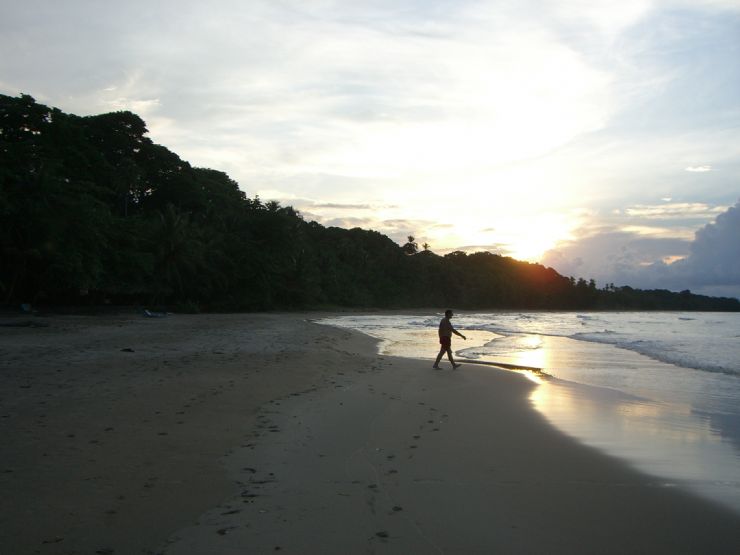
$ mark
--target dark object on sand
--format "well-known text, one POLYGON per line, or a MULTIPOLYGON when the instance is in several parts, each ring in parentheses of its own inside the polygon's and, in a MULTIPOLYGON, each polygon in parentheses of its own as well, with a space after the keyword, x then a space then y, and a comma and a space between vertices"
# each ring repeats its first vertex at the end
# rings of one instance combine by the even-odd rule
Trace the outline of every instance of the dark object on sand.
POLYGON ((144 316, 150 318, 162 318, 167 316, 167 312, 156 312, 145 309, 143 312, 144 316))
POLYGON ((30 320, 24 320, 22 321, 18 321, 4 322, 0 323, 0 327, 49 327, 49 324, 41 322, 30 320))

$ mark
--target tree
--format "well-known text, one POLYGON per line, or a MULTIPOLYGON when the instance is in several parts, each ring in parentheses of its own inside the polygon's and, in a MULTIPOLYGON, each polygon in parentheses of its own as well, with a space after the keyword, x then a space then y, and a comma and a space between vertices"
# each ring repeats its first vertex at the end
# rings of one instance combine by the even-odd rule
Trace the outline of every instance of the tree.
POLYGON ((81 118, 40 104, 26 94, 17 98, 0 95, 0 293, 5 303, 38 302, 73 304, 104 301, 125 304, 152 302, 227 310, 318 307, 329 305, 365 307, 414 307, 441 305, 488 309, 660 308, 691 310, 740 310, 740 301, 659 290, 645 291, 609 284, 600 291, 593 280, 563 277, 552 269, 486 252, 436 255, 425 242, 421 254, 413 234, 403 246, 376 231, 327 227, 305 221, 294 208, 248 196, 222 171, 193 167, 176 154, 148 139, 145 121, 128 111, 81 118))
POLYGON ((404 252, 408 255, 413 255, 417 253, 419 249, 414 237, 410 235, 406 244, 404 244, 402 248, 404 252))

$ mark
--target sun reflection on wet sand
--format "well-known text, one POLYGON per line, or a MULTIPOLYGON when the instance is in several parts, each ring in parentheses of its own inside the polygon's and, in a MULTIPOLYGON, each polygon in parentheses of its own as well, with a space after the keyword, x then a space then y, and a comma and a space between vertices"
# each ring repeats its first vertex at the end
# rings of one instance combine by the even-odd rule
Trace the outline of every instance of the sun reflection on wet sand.
MULTIPOLYGON (((664 486, 681 485, 733 508, 740 512, 740 454, 713 429, 708 418, 698 416, 689 403, 669 403, 629 395, 613 389, 587 386, 551 377, 540 381, 540 385, 529 394, 531 403, 547 420, 567 434, 583 442, 624 460, 642 471, 666 479, 664 486)), ((564 362, 555 349, 549 355, 545 353, 540 358, 546 371, 564 362)), ((645 358, 644 364, 654 365, 658 363, 645 358)), ((563 375, 562 365, 555 373, 563 375)))
POLYGON ((539 346, 530 350, 525 350, 514 354, 512 359, 516 365, 540 368, 547 368, 549 366, 548 350, 542 346, 542 342, 534 343, 530 341, 530 344, 539 346))
POLYGON ((740 454, 713 428, 709 419, 698 414, 689 398, 681 399, 677 394, 680 384, 668 396, 663 395, 664 381, 652 383, 649 375, 674 372, 674 367, 610 345, 581 342, 566 338, 531 334, 493 337, 486 345, 486 353, 467 346, 459 353, 475 356, 478 362, 495 362, 543 369, 542 373, 523 370, 515 370, 539 386, 532 391, 530 398, 531 403, 551 424, 580 441, 611 454, 648 473, 666 479, 664 486, 681 485, 725 504, 740 512, 740 454), (613 388, 621 383, 641 396, 629 395, 613 388), (661 401, 665 397, 671 398, 671 402, 661 401), (587 387, 583 382, 597 385, 587 387))
MULTIPOLYGON (((662 479, 662 487, 681 486, 722 503, 740 512, 740 451, 731 444, 736 436, 714 426, 702 407, 696 405, 691 395, 692 387, 682 387, 681 379, 702 379, 701 375, 677 373, 681 369, 611 345, 584 342, 562 337, 522 334, 506 336, 487 331, 463 330, 468 341, 453 336, 453 350, 458 361, 470 364, 498 364, 539 369, 543 372, 520 369, 512 369, 538 385, 529 396, 532 406, 557 428, 580 441, 623 460, 641 470, 662 479), (665 382, 666 375, 676 377, 675 381, 665 382)), ((380 352, 386 355, 426 359, 433 360, 439 349, 436 327, 405 329, 391 328, 362 330, 381 339, 380 352)))
MULTIPOLYGON (((435 359, 440 347, 438 333, 435 328, 409 330, 401 329, 390 330, 386 329, 380 330, 376 333, 371 330, 363 330, 363 332, 381 339, 379 350, 382 355, 416 358, 435 359)), ((497 337, 502 337, 491 332, 476 330, 464 330, 465 340, 453 335, 452 347, 456 357, 459 356, 458 351, 472 349, 482 346, 497 337)))

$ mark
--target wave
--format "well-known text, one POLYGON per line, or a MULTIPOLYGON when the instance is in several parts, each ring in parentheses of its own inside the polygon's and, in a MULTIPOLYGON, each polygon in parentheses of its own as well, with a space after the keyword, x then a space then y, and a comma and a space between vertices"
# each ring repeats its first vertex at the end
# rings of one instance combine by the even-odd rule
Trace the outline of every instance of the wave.
POLYGON ((712 373, 719 373, 734 376, 740 376, 740 370, 706 362, 702 362, 688 355, 675 351, 668 345, 663 344, 657 341, 617 339, 620 334, 606 330, 603 332, 587 332, 574 334, 569 337, 575 340, 579 340, 610 345, 635 352, 661 362, 685 368, 712 373))
MULTIPOLYGON (((627 335, 621 332, 606 328, 600 331, 576 332, 564 331, 559 333, 553 330, 525 330, 513 329, 504 325, 486 324, 478 324, 466 328, 495 333, 507 337, 523 335, 539 335, 549 337, 563 337, 575 340, 609 345, 635 352, 661 362, 689 369, 713 373, 719 373, 732 376, 740 376, 740 369, 698 359, 684 353, 677 352, 674 345, 657 341, 651 341, 643 339, 632 339, 627 335)), ((527 349, 523 345, 522 350, 527 349)))
POLYGON ((592 321, 596 319, 597 318, 591 315, 579 314, 577 314, 576 317, 577 319, 585 321, 592 321))
MULTIPOLYGON (((740 368, 736 354, 736 329, 740 329, 740 321, 717 322, 715 318, 708 318, 695 315, 666 315, 631 313, 598 314, 568 313, 495 314, 478 313, 462 316, 457 324, 462 329, 483 331, 501 336, 486 346, 493 351, 528 350, 537 347, 524 341, 519 342, 512 338, 528 336, 565 337, 573 340, 605 344, 635 352, 661 362, 693 370, 740 377, 740 368)), ((337 324, 380 336, 384 335, 384 330, 437 329, 438 316, 408 315, 335 318, 337 324)), ((484 357, 490 354, 484 346, 466 356, 484 357)))

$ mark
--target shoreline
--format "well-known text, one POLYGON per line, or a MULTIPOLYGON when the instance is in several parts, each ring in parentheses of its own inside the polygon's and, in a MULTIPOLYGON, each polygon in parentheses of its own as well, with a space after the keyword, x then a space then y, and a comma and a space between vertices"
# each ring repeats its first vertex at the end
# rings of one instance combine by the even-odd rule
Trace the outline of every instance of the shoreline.
MULTIPOLYGON (((530 368, 520 373, 540 385, 530 396, 531 404, 558 430, 645 473, 662 478, 671 486, 687 489, 740 513, 740 461, 737 450, 740 445, 740 415, 733 400, 738 399, 740 382, 728 375, 694 370, 661 361, 613 342, 584 340, 573 332, 594 333, 594 329, 620 329, 620 321, 606 319, 584 330, 581 314, 572 313, 564 325, 569 333, 549 334, 547 318, 539 322, 540 314, 517 316, 514 321, 489 327, 501 313, 485 315, 458 315, 465 330, 468 341, 456 341, 456 356, 460 362, 496 366, 509 369, 530 368)), ((431 354, 425 349, 436 341, 434 322, 425 317, 397 315, 393 317, 336 318, 329 321, 340 327, 354 328, 381 339, 380 349, 383 354, 428 360, 431 354)), ((691 336, 693 324, 682 323, 681 328, 691 336)), ((698 343, 691 352, 700 353, 708 348, 698 343)), ((655 322, 652 318, 646 330, 649 335, 655 322)), ((637 317, 631 313, 623 317, 631 321, 637 317)), ((697 319, 680 317, 681 322, 697 319)), ((670 319, 662 323, 671 327, 670 319)))
POLYGON ((736 533, 740 517, 723 508, 665 484, 562 434, 546 422, 526 401, 535 385, 515 373, 478 368, 432 372, 427 361, 382 356, 373 372, 344 378, 331 391, 317 391, 273 405, 262 414, 266 428, 277 427, 279 433, 255 438, 256 445, 236 452, 227 460, 234 476, 239 478, 243 492, 203 515, 196 525, 179 531, 165 553, 175 555, 199 554, 219 546, 216 552, 231 553, 248 544, 256 553, 281 552, 481 553, 500 552, 551 553, 691 553, 736 551, 740 546, 736 533))
POLYGON ((460 371, 432 372, 427 361, 378 356, 372 337, 308 322, 313 314, 250 314, 238 315, 174 316, 166 319, 54 317, 51 327, 0 331, 0 351, 3 355, 2 432, 8 454, 0 479, 6 493, 0 513, 3 544, 18 552, 65 553, 112 549, 117 553, 229 553, 233 550, 337 553, 358 551, 476 553, 500 551, 567 553, 650 551, 666 553, 726 552, 740 550, 739 516, 686 492, 678 491, 558 432, 528 402, 532 384, 511 372, 466 366, 460 371))

